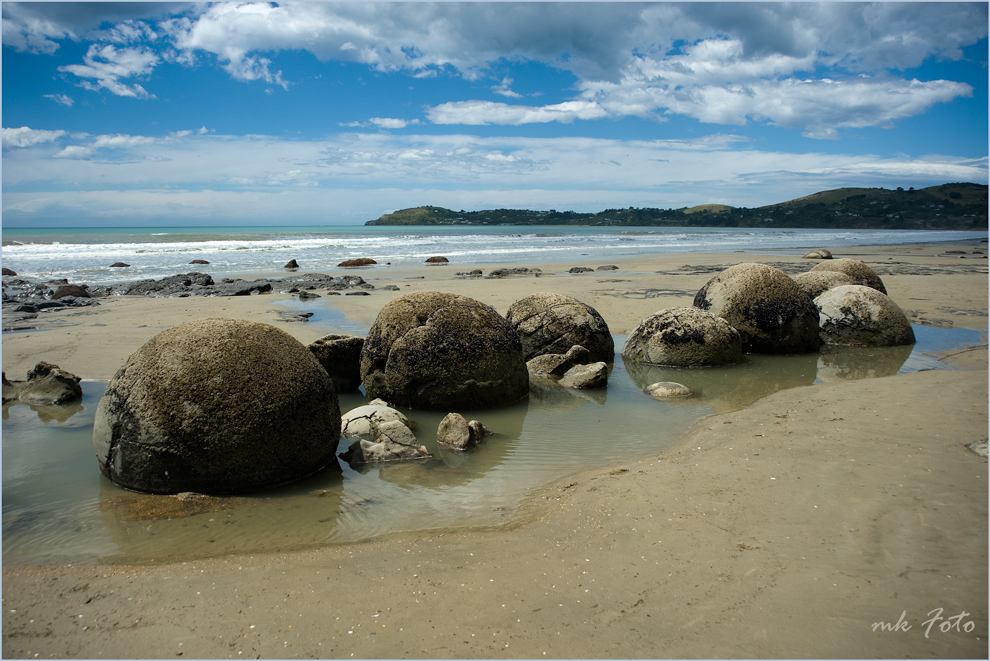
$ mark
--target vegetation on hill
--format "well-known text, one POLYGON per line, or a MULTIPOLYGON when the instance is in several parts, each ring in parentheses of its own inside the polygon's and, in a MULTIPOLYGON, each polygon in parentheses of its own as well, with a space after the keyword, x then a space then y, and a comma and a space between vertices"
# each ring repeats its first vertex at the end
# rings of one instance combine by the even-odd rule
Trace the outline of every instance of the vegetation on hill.
POLYGON ((844 188, 821 192, 786 202, 752 209, 713 204, 677 209, 641 208, 609 209, 596 213, 551 210, 545 211, 502 209, 475 211, 454 211, 440 207, 428 206, 400 210, 371 221, 365 225, 566 225, 768 227, 854 229, 988 229, 988 186, 969 183, 951 183, 922 189, 844 188))

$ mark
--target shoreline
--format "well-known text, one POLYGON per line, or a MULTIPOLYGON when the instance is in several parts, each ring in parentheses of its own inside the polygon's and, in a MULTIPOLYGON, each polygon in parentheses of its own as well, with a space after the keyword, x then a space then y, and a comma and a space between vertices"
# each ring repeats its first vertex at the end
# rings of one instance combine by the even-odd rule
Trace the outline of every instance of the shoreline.
MULTIPOLYGON (((987 354, 985 345, 942 358, 956 369, 810 386, 778 392, 740 410, 713 415, 695 424, 683 440, 657 456, 578 473, 538 491, 510 526, 491 531, 433 531, 291 553, 136 566, 4 567, 4 656, 98 657, 325 656, 451 658, 523 657, 870 656, 983 657, 987 656, 987 463, 964 446, 987 438, 987 354), (975 630, 924 635, 923 621, 934 607, 948 616, 967 611, 975 630), (897 622, 902 610, 911 630, 872 632, 875 621, 897 622)), ((626 334, 646 315, 665 307, 690 305, 694 292, 715 273, 700 269, 748 261, 818 263, 775 252, 664 255, 616 260, 619 271, 504 279, 457 279, 464 266, 345 270, 376 284, 398 284, 401 290, 333 300, 349 322, 370 325, 381 306, 394 295, 433 288, 474 297, 503 312, 512 301, 539 290, 571 295, 599 309, 614 334, 626 334)), ((126 356, 164 327, 220 311, 257 320, 284 298, 250 296, 241 299, 141 299, 121 302, 46 332, 4 336, 4 369, 12 379, 43 358, 86 378, 113 373, 126 356), (112 342, 100 328, 115 328, 112 342)), ((987 264, 937 256, 946 245, 845 248, 836 257, 861 255, 870 265, 906 261, 910 266, 882 277, 892 298, 917 322, 987 330, 987 264)), ((306 343, 331 331, 302 324, 275 323, 306 343)))

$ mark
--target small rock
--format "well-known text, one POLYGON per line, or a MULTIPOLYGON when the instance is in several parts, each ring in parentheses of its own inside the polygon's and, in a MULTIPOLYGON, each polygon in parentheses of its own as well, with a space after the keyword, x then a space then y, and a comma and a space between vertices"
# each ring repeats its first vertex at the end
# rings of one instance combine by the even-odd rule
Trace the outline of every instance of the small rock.
POLYGON ((427 259, 425 263, 434 264, 445 264, 449 263, 448 257, 440 256, 434 256, 427 259))
POLYGON ((607 271, 618 270, 619 267, 615 265, 604 265, 599 267, 598 266, 597 271, 607 271))
POLYGON ((288 263, 287 262, 283 268, 290 269, 297 269, 300 267, 295 259, 291 259, 288 263))
POLYGON ((131 266, 132 265, 121 262, 116 262, 109 267, 112 268, 127 268, 131 266))
POLYGON ((357 259, 345 260, 336 266, 345 268, 358 267, 378 264, 375 260, 370 258, 358 258, 357 259))
POLYGON ((437 441, 439 445, 447 449, 462 451, 483 441, 485 437, 493 433, 477 420, 468 421, 461 415, 457 413, 450 413, 443 419, 438 427, 437 436, 437 441))
POLYGON ((607 386, 608 371, 608 365, 604 362, 597 362, 592 364, 575 366, 566 372, 558 382, 562 386, 581 389, 604 388, 607 386))
POLYGON ((593 272, 593 269, 586 267, 573 267, 567 272, 574 274, 593 272))
POLYGON ((988 443, 987 439, 982 441, 974 442, 967 445, 965 447, 980 457, 988 458, 988 443))
POLYGON ((8 268, 4 267, 3 269, 2 267, 2 275, 5 276, 17 276, 17 273, 12 270, 8 268))
POLYGON ((188 264, 195 265, 206 265, 210 264, 210 262, 206 260, 198 259, 194 260, 193 260, 188 264))
POLYGON ((664 399, 689 397, 693 395, 693 391, 681 384, 674 382, 656 382, 644 388, 644 392, 655 399, 663 400, 664 399))
POLYGON ((77 376, 61 369, 56 365, 42 361, 27 373, 27 382, 8 382, 4 374, 3 385, 3 401, 12 401, 16 399, 26 403, 46 406, 67 404, 75 402, 82 398, 82 390, 79 384, 81 379, 77 376))

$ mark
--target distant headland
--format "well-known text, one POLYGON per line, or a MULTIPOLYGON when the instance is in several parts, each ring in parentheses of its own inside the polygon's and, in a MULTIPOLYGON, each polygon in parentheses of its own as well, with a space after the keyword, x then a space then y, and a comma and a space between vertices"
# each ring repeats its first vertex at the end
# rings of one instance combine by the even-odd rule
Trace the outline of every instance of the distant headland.
POLYGON ((823 228, 834 229, 932 229, 979 230, 988 228, 988 186, 970 183, 950 183, 921 189, 843 188, 821 192, 785 202, 757 208, 734 207, 720 204, 709 204, 677 209, 641 208, 608 209, 595 213, 550 210, 544 211, 501 209, 474 211, 455 211, 440 207, 426 206, 399 210, 370 221, 366 225, 500 225, 646 226, 823 228))

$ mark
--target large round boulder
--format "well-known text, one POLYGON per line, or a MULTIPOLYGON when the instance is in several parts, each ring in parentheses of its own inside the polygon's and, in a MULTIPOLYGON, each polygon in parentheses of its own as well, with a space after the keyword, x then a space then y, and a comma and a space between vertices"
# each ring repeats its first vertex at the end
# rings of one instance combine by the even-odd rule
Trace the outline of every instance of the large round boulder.
POLYGON ((614 343, 606 322, 594 308, 571 297, 552 293, 536 293, 514 302, 507 311, 506 318, 518 333, 527 361, 544 354, 564 354, 574 345, 584 346, 591 353, 590 362, 604 361, 611 364, 614 360, 614 343))
POLYGON ((331 379, 307 347, 283 331, 269 325, 241 320, 215 318, 184 323, 159 333, 131 355, 114 376, 96 410, 93 439, 101 472, 115 484, 138 491, 167 494, 190 491, 210 494, 253 491, 294 481, 337 463, 335 453, 340 436, 341 418, 337 396, 331 379))
POLYGON ((812 270, 807 272, 796 275, 792 278, 808 296, 813 299, 831 288, 842 285, 852 284, 856 284, 855 279, 846 274, 839 271, 816 271, 812 270))
POLYGON ((827 271, 836 271, 844 273, 853 278, 855 284, 868 286, 882 293, 887 294, 884 284, 877 273, 863 261, 849 258, 841 258, 824 261, 812 268, 810 272, 827 271))
POLYGON ((395 405, 431 410, 452 409, 466 410, 495 408, 520 401, 529 394, 529 377, 519 337, 514 328, 493 308, 468 297, 448 293, 423 292, 407 294, 394 299, 383 306, 365 341, 361 356, 361 377, 368 397, 380 397, 395 405))
POLYGON ((820 311, 820 332, 822 340, 829 344, 860 346, 895 346, 913 344, 916 339, 910 323, 901 309, 892 299, 873 288, 861 285, 845 285, 830 289, 814 300, 820 311))
POLYGON ((694 306, 724 319, 741 334, 744 351, 768 354, 797 354, 817 351, 821 343, 818 333, 818 312, 812 301, 786 273, 768 265, 756 263, 742 263, 729 268, 714 277, 699 290, 694 300, 694 306))
POLYGON ((681 307, 662 310, 644 319, 629 337, 622 351, 622 358, 633 362, 667 366, 687 367, 721 365, 742 362, 742 341, 740 333, 725 320, 711 313, 692 307, 681 307))

